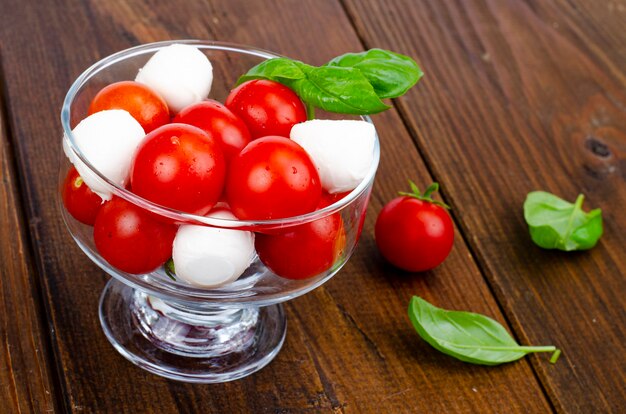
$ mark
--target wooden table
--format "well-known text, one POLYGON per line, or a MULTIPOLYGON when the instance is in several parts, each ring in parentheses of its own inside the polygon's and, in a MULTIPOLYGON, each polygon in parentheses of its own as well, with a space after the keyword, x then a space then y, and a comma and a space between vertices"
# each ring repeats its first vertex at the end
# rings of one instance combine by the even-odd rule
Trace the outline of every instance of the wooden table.
POLYGON ((0 0, 0 163, 0 412, 155 413, 319 412, 380 413, 465 413, 626 412, 626 248, 626 158, 626 3, 622 0, 466 0, 156 1, 0 0), (420 84, 375 120, 381 138, 383 155, 361 244, 346 269, 323 287, 287 304, 289 330, 283 351, 267 368, 241 381, 211 386, 176 383, 144 372, 122 358, 105 339, 97 319, 97 301, 107 277, 78 250, 63 226, 56 202, 58 160, 61 155, 59 111, 63 97, 75 77, 96 60, 118 50, 150 41, 183 38, 213 39, 255 45, 318 65, 341 53, 380 46, 416 57, 426 74, 420 84), (454 251, 442 266, 422 275, 408 275, 386 265, 375 249, 373 223, 383 204, 404 188, 408 177, 423 185, 438 180, 457 226, 454 251), (546 355, 534 355, 513 363, 491 368, 465 364, 435 351, 417 336, 406 317, 407 301, 416 294, 442 307, 485 313, 504 323, 522 344, 555 344, 564 351, 556 366, 548 363, 546 355), (526 193, 538 188, 572 199, 583 191, 589 207, 602 207, 606 231, 598 246, 584 254, 543 251, 531 243, 521 210, 526 193))

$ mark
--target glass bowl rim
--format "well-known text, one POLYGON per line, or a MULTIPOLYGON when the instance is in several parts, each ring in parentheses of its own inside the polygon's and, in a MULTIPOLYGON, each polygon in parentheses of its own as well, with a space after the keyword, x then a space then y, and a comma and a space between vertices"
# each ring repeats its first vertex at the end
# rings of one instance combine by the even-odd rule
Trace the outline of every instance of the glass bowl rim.
MULTIPOLYGON (((122 50, 101 59, 82 72, 71 85, 64 99, 61 112, 61 121, 64 133, 63 139, 71 152, 94 174, 98 177, 111 193, 147 210, 159 215, 181 223, 208 225, 214 227, 237 229, 268 229, 302 224, 322 218, 337 212, 356 200, 374 179, 380 159, 380 145, 377 131, 375 135, 374 157, 366 176, 349 194, 332 204, 321 209, 301 215, 277 219, 261 220, 244 220, 222 219, 197 215, 170 208, 153 202, 139 196, 111 181, 96 169, 85 157, 76 143, 70 126, 71 112, 71 106, 79 91, 90 78, 110 66, 129 58, 157 51, 162 48, 174 44, 188 44, 203 49, 240 53, 268 59, 282 56, 266 50, 250 46, 226 42, 191 39, 172 40, 148 43, 122 50)), ((360 118, 373 125, 375 125, 369 116, 365 115, 360 118)))

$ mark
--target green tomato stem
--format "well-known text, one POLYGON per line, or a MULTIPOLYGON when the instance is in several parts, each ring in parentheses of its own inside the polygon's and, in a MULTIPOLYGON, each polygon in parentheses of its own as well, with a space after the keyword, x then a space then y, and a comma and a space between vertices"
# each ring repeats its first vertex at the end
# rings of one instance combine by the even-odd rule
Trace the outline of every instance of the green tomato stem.
POLYGON ((556 349, 556 350, 552 356, 549 361, 551 364, 555 364, 559 358, 561 354, 561 350, 560 349, 556 349))
POLYGON ((431 197, 433 193, 439 191, 439 185, 436 181, 430 185, 423 194, 421 192, 417 186, 412 180, 408 180, 410 188, 412 192, 407 192, 399 191, 398 194, 402 196, 406 196, 410 197, 430 203, 434 204, 446 209, 452 209, 448 205, 440 201, 435 200, 431 197))
POLYGON ((74 186, 76 189, 80 188, 84 181, 82 178, 83 177, 78 176, 74 181, 74 186))

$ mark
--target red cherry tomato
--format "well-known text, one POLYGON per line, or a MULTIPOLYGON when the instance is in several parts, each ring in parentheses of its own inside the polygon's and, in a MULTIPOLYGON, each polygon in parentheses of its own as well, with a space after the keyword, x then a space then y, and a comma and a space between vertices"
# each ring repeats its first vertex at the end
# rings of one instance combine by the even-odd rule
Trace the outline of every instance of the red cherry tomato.
POLYGON ((340 214, 336 213, 329 216, 301 225, 289 228, 279 234, 269 234, 257 233, 255 237, 255 247, 261 261, 271 270, 279 276, 290 279, 304 279, 312 277, 330 269, 343 252, 346 242, 346 236, 343 223, 340 214))
POLYGON ((226 196, 233 213, 241 220, 263 220, 290 217, 314 211, 321 198, 321 186, 319 176, 313 163, 303 148, 290 139, 277 136, 269 136, 255 140, 248 144, 240 154, 231 161, 226 182, 226 196))
POLYGON ((250 134, 244 122, 223 105, 217 101, 211 100, 207 100, 189 106, 180 111, 172 121, 176 123, 182 123, 192 125, 201 129, 214 138, 220 144, 227 162, 228 162, 242 150, 251 140, 250 134))
POLYGON ((172 123, 158 128, 146 136, 137 149, 131 167, 131 186, 133 193, 159 204, 193 214, 204 215, 213 207, 222 193, 226 166, 220 146, 210 136, 200 129, 189 125, 172 123))
POLYGON ((92 192, 90 188, 86 185, 78 173, 76 169, 72 166, 69 170, 65 179, 62 190, 62 197, 63 203, 68 212, 77 220, 88 225, 93 225, 97 214, 103 203, 102 198, 96 194, 92 192))
POLYGON ((346 192, 338 193, 328 193, 325 191, 323 191, 321 199, 319 208, 323 208, 331 205, 342 199, 349 194, 350 194, 350 191, 346 192))
POLYGON ((270 135, 289 137, 292 126, 308 119, 304 105, 297 95, 289 88, 279 83, 267 80, 252 80, 242 84, 231 91, 225 102, 226 107, 242 119, 248 127, 253 139, 270 135))
POLYGON ((101 208, 94 225, 94 239, 96 247, 101 256, 111 265, 127 273, 138 274, 146 273, 154 270, 165 262, 172 255, 172 245, 177 229, 174 225, 155 220, 152 214, 141 208, 123 199, 114 197, 101 208))
POLYGON ((169 122, 170 118, 168 107, 163 98, 149 87, 134 81, 122 81, 111 84, 100 90, 91 103, 88 112, 89 115, 103 110, 120 109, 128 111, 132 117, 136 119, 142 126, 146 134, 157 128, 169 122))
POLYGON ((454 228, 450 216, 444 207, 434 203, 432 199, 416 194, 416 196, 406 196, 395 198, 384 207, 377 218, 375 229, 376 242, 381 253, 392 264, 402 269, 413 272, 427 271, 434 268, 444 261, 452 249, 454 238, 454 228), (423 199, 416 198, 417 195, 423 199))

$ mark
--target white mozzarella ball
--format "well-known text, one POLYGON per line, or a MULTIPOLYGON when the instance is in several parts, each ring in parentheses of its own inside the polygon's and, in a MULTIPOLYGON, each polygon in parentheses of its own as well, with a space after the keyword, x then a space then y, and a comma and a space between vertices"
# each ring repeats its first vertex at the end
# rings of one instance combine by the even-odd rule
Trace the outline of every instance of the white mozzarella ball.
POLYGON ((349 191, 357 187, 360 182, 366 177, 374 158, 374 148, 376 137, 376 131, 372 124, 364 121, 352 120, 310 120, 305 122, 294 125, 290 133, 290 138, 304 148, 313 161, 318 171, 322 186, 328 193, 336 193, 349 191))
MULTIPOLYGON (((173 259, 177 277, 195 286, 214 288, 234 281, 242 275, 255 257, 254 238, 254 233, 248 231, 224 229, 197 225, 182 225, 178 230, 173 243, 173 259)), ((229 211, 225 209, 219 209, 206 216, 223 219, 236 220, 235 216, 229 211)))
POLYGON ((181 44, 174 44, 157 51, 138 73, 134 81, 147 85, 154 90, 164 98, 171 112, 176 113, 187 106, 199 102, 208 97, 213 79, 212 66, 208 58, 197 47, 181 44))
MULTIPOLYGON (((129 180, 130 168, 135 150, 146 134, 141 126, 126 110, 105 110, 93 114, 82 120, 72 131, 76 144, 88 161, 103 175, 123 188, 129 180)), ((73 164, 88 187, 104 200, 110 200, 112 196, 105 183, 80 160, 70 149, 66 139, 64 139, 64 150, 66 155, 73 164)))

